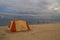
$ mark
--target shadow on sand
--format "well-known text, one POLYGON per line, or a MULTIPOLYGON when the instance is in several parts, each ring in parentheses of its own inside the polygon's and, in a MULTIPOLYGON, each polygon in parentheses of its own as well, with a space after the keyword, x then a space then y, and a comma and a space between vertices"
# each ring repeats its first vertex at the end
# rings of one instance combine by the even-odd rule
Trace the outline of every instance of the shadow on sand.
POLYGON ((11 34, 17 33, 21 33, 30 32, 28 30, 24 30, 15 32, 11 32, 10 30, 5 30, 5 32, 11 34))

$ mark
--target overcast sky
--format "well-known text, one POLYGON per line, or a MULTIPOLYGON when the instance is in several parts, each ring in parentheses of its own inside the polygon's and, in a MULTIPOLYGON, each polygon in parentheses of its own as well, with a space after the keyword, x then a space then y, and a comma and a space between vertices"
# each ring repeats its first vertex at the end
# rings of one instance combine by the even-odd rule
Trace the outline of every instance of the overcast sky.
MULTIPOLYGON (((58 16, 60 12, 60 0, 0 0, 0 15, 2 12, 4 14, 6 13, 10 15, 10 14, 15 14, 16 15, 16 14, 23 14, 21 12, 28 13, 28 15, 33 15, 33 16, 51 16, 51 13, 50 12, 57 12, 57 13, 54 13, 55 16, 57 15, 58 16), (32 11, 33 13, 31 13, 32 11), (30 12, 31 14, 29 14, 30 12), (59 12, 59 13, 58 13, 59 12)), ((24 15, 25 15, 25 14, 24 15)))

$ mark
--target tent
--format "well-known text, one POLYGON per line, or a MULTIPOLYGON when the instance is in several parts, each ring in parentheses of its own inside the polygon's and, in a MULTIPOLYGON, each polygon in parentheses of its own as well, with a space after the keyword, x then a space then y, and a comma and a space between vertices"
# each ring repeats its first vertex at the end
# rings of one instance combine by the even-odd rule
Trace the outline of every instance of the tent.
POLYGON ((11 32, 22 31, 27 31, 28 30, 29 32, 30 29, 27 21, 25 20, 14 20, 10 21, 10 22, 8 27, 11 32))

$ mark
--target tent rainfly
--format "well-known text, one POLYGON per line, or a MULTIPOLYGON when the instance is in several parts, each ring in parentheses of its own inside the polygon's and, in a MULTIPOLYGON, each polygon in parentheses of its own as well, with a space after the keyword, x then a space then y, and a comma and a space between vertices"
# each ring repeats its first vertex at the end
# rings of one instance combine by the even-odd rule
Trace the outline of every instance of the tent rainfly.
POLYGON ((10 23, 8 27, 11 32, 23 31, 29 31, 30 29, 27 21, 23 20, 14 20, 10 21, 10 23))

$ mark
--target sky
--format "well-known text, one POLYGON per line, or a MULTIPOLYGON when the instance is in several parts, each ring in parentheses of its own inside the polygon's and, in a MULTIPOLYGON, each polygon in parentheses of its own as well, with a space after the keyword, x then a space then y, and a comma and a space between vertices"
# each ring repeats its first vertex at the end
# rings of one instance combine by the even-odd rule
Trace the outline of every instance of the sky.
POLYGON ((6 15, 4 14, 9 15, 15 15, 20 16, 18 15, 23 15, 36 16, 47 17, 54 16, 52 15, 56 16, 60 15, 60 0, 0 0, 0 14, 2 14, 6 15), (27 14, 26 15, 26 13, 27 13, 27 14))

